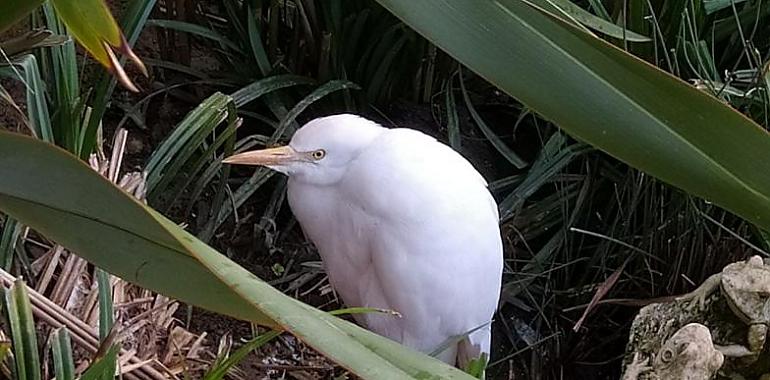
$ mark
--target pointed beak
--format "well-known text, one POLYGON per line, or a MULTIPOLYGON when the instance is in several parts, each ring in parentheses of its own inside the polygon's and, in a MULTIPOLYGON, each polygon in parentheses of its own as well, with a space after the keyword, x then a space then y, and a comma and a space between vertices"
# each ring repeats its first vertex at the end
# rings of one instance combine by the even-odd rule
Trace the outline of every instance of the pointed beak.
POLYGON ((282 146, 280 147, 272 148, 261 150, 244 152, 228 157, 222 161, 223 163, 232 164, 270 166, 282 166, 299 159, 299 156, 295 150, 289 146, 282 146))

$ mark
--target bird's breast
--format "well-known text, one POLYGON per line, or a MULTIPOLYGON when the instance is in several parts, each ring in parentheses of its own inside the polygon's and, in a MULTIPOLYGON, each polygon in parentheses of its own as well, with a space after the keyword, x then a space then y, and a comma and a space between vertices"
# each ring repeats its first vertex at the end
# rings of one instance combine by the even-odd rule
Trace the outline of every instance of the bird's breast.
POLYGON ((372 263, 370 245, 370 239, 376 228, 376 222, 359 207, 350 201, 340 197, 340 193, 331 188, 318 188, 290 182, 288 189, 288 198, 290 206, 304 232, 317 248, 333 286, 347 304, 358 306, 362 305, 360 300, 362 274, 367 272, 372 263))

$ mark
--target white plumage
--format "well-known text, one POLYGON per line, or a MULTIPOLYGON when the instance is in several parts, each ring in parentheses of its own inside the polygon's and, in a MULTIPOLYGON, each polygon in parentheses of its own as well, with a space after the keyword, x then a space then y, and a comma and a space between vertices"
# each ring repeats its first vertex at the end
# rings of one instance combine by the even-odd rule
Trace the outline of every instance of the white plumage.
POLYGON ((439 356, 445 362, 462 366, 490 348, 490 323, 499 298, 503 258, 496 203, 487 189, 485 181, 467 160, 447 146, 420 132, 404 128, 388 129, 356 115, 342 114, 313 120, 297 131, 288 146, 240 154, 227 159, 229 163, 265 165, 288 175, 288 198, 290 206, 305 233, 318 249, 332 285, 348 307, 373 307, 398 311, 402 317, 379 313, 357 314, 357 321, 371 330, 423 352, 430 353, 449 338, 483 326, 469 336, 469 340, 451 346, 439 356))

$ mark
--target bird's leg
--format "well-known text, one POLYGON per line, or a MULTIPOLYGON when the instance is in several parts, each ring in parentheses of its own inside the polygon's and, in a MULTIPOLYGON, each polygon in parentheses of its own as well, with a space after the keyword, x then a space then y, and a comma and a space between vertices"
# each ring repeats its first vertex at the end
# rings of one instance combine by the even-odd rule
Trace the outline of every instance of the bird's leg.
MULTIPOLYGON (((690 300, 697 301, 696 305, 703 309, 705 308, 705 301, 710 295, 719 289, 721 281, 721 274, 719 273, 711 276, 702 283, 698 288, 691 292, 676 298, 677 301, 688 301, 690 300)), ((692 308, 695 306, 691 304, 688 308, 692 308)))

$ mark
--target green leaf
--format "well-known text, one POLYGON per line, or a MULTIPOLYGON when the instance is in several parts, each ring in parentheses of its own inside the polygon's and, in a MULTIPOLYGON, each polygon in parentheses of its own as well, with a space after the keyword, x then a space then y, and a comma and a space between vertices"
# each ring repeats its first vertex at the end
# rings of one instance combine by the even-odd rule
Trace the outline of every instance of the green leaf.
POLYGON ((459 71, 459 77, 460 87, 466 107, 472 118, 476 124, 481 130, 484 135, 488 140, 503 157, 518 169, 522 169, 526 167, 527 163, 502 141, 486 123, 481 116, 476 110, 472 103, 469 95, 466 90, 462 73, 462 68, 459 71))
POLYGON ((38 353, 37 338, 31 306, 26 286, 23 280, 17 279, 11 288, 4 288, 3 307, 7 321, 10 326, 12 339, 12 343, 16 369, 15 375, 17 380, 41 380, 41 364, 38 353))
POLYGON ((201 145, 205 138, 209 136, 218 125, 224 121, 227 115, 227 104, 233 100, 229 96, 219 93, 215 93, 201 103, 183 119, 170 135, 165 139, 152 155, 145 169, 148 173, 147 182, 148 195, 153 199, 163 192, 186 162, 201 145))
POLYGON ((230 369, 244 359, 248 353, 260 347, 279 335, 281 332, 271 331, 264 334, 257 336, 246 343, 224 360, 209 369, 203 379, 206 380, 219 380, 223 379, 230 369))
MULTIPOLYGON (((320 86, 294 106, 281 121, 273 135, 272 142, 276 141, 285 134, 289 128, 295 121, 296 117, 312 104, 324 97, 336 91, 347 89, 360 89, 360 87, 354 83, 346 80, 332 80, 320 86)), ((289 132, 293 133, 293 129, 289 132)))
POLYGON ((33 29, 17 37, 8 38, 0 42, 0 48, 9 57, 38 48, 59 46, 70 40, 67 36, 58 35, 49 30, 41 29, 33 29))
POLYGON ((16 247, 18 243, 21 232, 21 226, 17 221, 7 216, 4 223, 3 222, 2 234, 0 234, 0 267, 7 271, 9 271, 13 262, 13 258, 15 253, 16 247))
POLYGON ((447 117, 447 136, 451 147, 456 150, 460 149, 461 145, 461 135, 459 125, 459 121, 455 99, 453 83, 455 75, 452 75, 446 82, 444 86, 445 100, 444 98, 447 117))
POLYGON ((7 357, 8 358, 11 351, 12 346, 11 342, 6 340, 2 340, 1 342, 0 340, 0 363, 5 361, 7 357))
POLYGON ((239 46, 222 35, 208 28, 195 24, 174 20, 152 19, 147 21, 147 26, 152 26, 175 30, 199 36, 220 43, 222 46, 227 47, 235 51, 240 51, 239 46))
POLYGON ((706 14, 710 14, 718 11, 725 8, 730 7, 734 4, 736 5, 745 1, 746 0, 702 0, 704 8, 706 14))
POLYGON ((57 13, 72 35, 95 59, 114 74, 121 84, 131 91, 138 92, 138 90, 126 74, 113 51, 115 49, 133 61, 142 72, 147 75, 146 69, 140 59, 134 54, 107 6, 103 0, 50 0, 57 13))
POLYGON ((71 344, 70 336, 67 329, 62 327, 54 331, 51 346, 52 354, 54 365, 55 375, 57 380, 75 380, 75 369, 71 344))
MULTIPOLYGON (((87 127, 82 130, 80 143, 81 151, 80 157, 86 159, 92 152, 96 144, 96 138, 98 129, 101 124, 102 118, 107 108, 116 84, 116 78, 108 73, 103 74, 94 89, 91 106, 92 110, 87 127)), ((121 22, 124 31, 129 45, 133 46, 136 42, 157 0, 137 0, 131 2, 125 12, 124 18, 121 22)), ((125 58, 120 58, 121 65, 125 62, 125 58)))
POLYGON ((44 3, 44 0, 5 0, 0 2, 0 33, 5 31, 30 13, 40 5, 44 3))
POLYGON ((472 376, 478 379, 485 379, 485 372, 488 361, 487 355, 486 353, 482 353, 481 357, 472 360, 468 363, 468 367, 466 368, 466 372, 472 376))
POLYGON ((271 64, 261 37, 259 27, 257 24, 259 15, 254 8, 253 3, 249 2, 247 8, 247 23, 250 46, 253 54, 261 73, 265 76, 269 74, 272 68, 271 64))
POLYGON ((650 42, 650 38, 617 25, 594 15, 568 0, 533 0, 533 3, 557 15, 561 15, 563 19, 576 22, 591 29, 611 37, 632 42, 650 42))
POLYGON ((9 65, 0 65, 0 77, 14 78, 19 80, 25 84, 26 92, 27 115, 34 134, 45 141, 50 142, 54 142, 54 137, 52 125, 46 100, 45 86, 40 74, 37 58, 33 55, 27 54, 12 60, 9 65))
POLYGON ((571 25, 520 0, 479 1, 467 0, 438 1, 378 0, 385 7, 469 68, 577 138, 593 145, 632 166, 725 208, 767 229, 770 225, 770 160, 764 159, 770 151, 770 138, 759 126, 721 102, 678 79, 571 25))
POLYGON ((114 319, 114 313, 112 293, 112 287, 110 282, 109 273, 97 268, 96 270, 98 289, 99 317, 99 333, 100 341, 104 341, 108 336, 113 327, 114 319))
POLYGON ((311 307, 283 294, 110 183, 75 157, 62 150, 29 137, 0 131, 0 177, 0 209, 18 220, 77 253, 97 266, 134 283, 174 298, 220 313, 292 333, 322 353, 363 378, 470 379, 465 373, 329 314, 311 307))
POLYGON ((117 354, 120 348, 116 345, 112 345, 103 356, 97 356, 80 377, 80 380, 111 380, 115 378, 117 354))
POLYGON ((231 95, 237 107, 242 107, 252 101, 262 96, 280 89, 300 85, 307 85, 314 84, 314 80, 309 78, 290 74, 278 75, 272 76, 258 80, 238 90, 231 95))
MULTIPOLYGON (((78 60, 74 41, 70 39, 62 45, 40 51, 41 65, 49 99, 56 144, 72 152, 79 153, 78 138, 82 125, 81 114, 82 106, 80 100, 80 90, 78 60)), ((47 3, 43 7, 43 12, 45 16, 46 26, 55 32, 67 36, 67 30, 57 17, 51 4, 47 3)))

